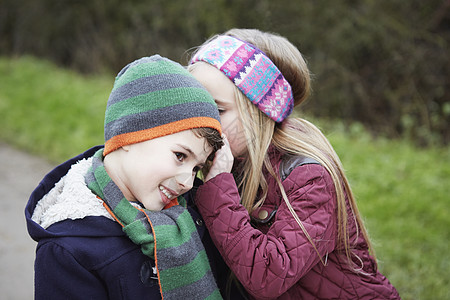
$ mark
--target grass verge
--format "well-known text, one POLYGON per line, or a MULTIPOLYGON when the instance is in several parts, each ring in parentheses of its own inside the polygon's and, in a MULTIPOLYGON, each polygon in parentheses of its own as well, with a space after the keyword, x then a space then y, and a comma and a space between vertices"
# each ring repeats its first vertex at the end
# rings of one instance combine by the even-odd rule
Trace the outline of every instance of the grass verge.
POLYGON ((107 76, 85 77, 71 71, 61 69, 46 61, 35 59, 31 57, 23 57, 19 59, 0 58, 0 123, 1 129, 0 138, 4 141, 38 155, 44 156, 54 162, 58 162, 79 153, 90 146, 103 143, 103 122, 106 103, 113 84, 114 76, 107 76))
MULTIPOLYGON (((348 129, 335 122, 331 123, 320 120, 327 135, 341 158, 357 198, 359 207, 374 242, 381 270, 397 288, 403 299, 450 299, 450 257, 449 253, 450 227, 449 205, 450 193, 450 147, 441 149, 417 149, 405 141, 393 141, 380 138, 375 140, 356 123, 348 129)), ((113 84, 113 75, 87 77, 57 67, 47 62, 29 57, 10 59, 0 58, 0 140, 45 158, 55 163, 59 163, 95 145, 103 143, 103 121, 106 102, 113 84)))

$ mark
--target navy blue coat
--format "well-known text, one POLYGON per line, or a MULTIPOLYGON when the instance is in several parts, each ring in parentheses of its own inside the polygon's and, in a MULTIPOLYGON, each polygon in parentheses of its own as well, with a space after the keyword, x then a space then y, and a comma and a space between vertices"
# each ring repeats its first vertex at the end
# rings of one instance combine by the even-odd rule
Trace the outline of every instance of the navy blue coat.
MULTIPOLYGON (((153 271, 154 261, 142 253, 139 247, 132 242, 124 233, 121 226, 116 222, 104 217, 89 216, 82 219, 61 221, 54 224, 45 229, 31 219, 34 210, 39 200, 50 191, 61 178, 67 173, 71 166, 81 159, 91 157, 101 146, 96 146, 60 165, 47 174, 30 196, 25 212, 28 231, 31 237, 38 242, 36 251, 35 270, 35 299, 152 299, 161 299, 157 278, 153 271)), ((222 292, 229 273, 227 268, 213 244, 199 214, 192 205, 192 195, 187 194, 188 207, 211 262, 211 266, 222 292)))

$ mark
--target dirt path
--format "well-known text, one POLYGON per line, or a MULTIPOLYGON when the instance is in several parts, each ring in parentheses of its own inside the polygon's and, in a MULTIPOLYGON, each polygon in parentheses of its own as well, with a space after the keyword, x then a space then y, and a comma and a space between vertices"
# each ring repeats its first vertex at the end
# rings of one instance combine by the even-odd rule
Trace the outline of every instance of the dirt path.
POLYGON ((6 300, 27 299, 33 299, 33 283, 34 277, 33 273, 34 253, 36 244, 28 235, 25 222, 24 209, 30 194, 46 173, 54 167, 44 160, 29 155, 0 142, 0 193, 1 197, 0 218, 0 284, 1 298, 6 300))

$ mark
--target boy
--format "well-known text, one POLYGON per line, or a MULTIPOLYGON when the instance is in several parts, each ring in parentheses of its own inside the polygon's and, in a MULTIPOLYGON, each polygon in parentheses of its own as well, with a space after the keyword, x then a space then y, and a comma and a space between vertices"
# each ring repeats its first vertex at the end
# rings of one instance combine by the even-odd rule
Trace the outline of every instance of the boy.
POLYGON ((197 221, 197 231, 192 218, 199 220, 199 215, 191 207, 185 208, 186 202, 181 195, 191 189, 197 170, 223 145, 218 110, 211 96, 182 66, 156 55, 142 58, 128 65, 119 72, 107 104, 105 115, 105 147, 95 147, 57 167, 46 176, 32 194, 25 210, 29 235, 38 242, 35 265, 35 299, 177 299, 202 299, 208 297, 215 299, 221 298, 206 254, 215 255, 201 222, 197 221))

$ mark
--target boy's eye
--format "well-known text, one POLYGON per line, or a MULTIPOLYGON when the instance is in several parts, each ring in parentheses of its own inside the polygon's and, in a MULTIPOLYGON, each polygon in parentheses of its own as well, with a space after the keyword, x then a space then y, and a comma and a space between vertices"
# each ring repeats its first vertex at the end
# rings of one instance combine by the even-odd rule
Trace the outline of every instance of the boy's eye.
POLYGON ((220 115, 224 113, 225 113, 226 110, 222 108, 218 108, 219 114, 220 115))
POLYGON ((195 168, 194 166, 193 173, 197 173, 201 168, 202 167, 196 166, 195 168))
POLYGON ((175 152, 175 155, 178 161, 182 162, 186 157, 187 156, 183 153, 179 152, 175 152))

